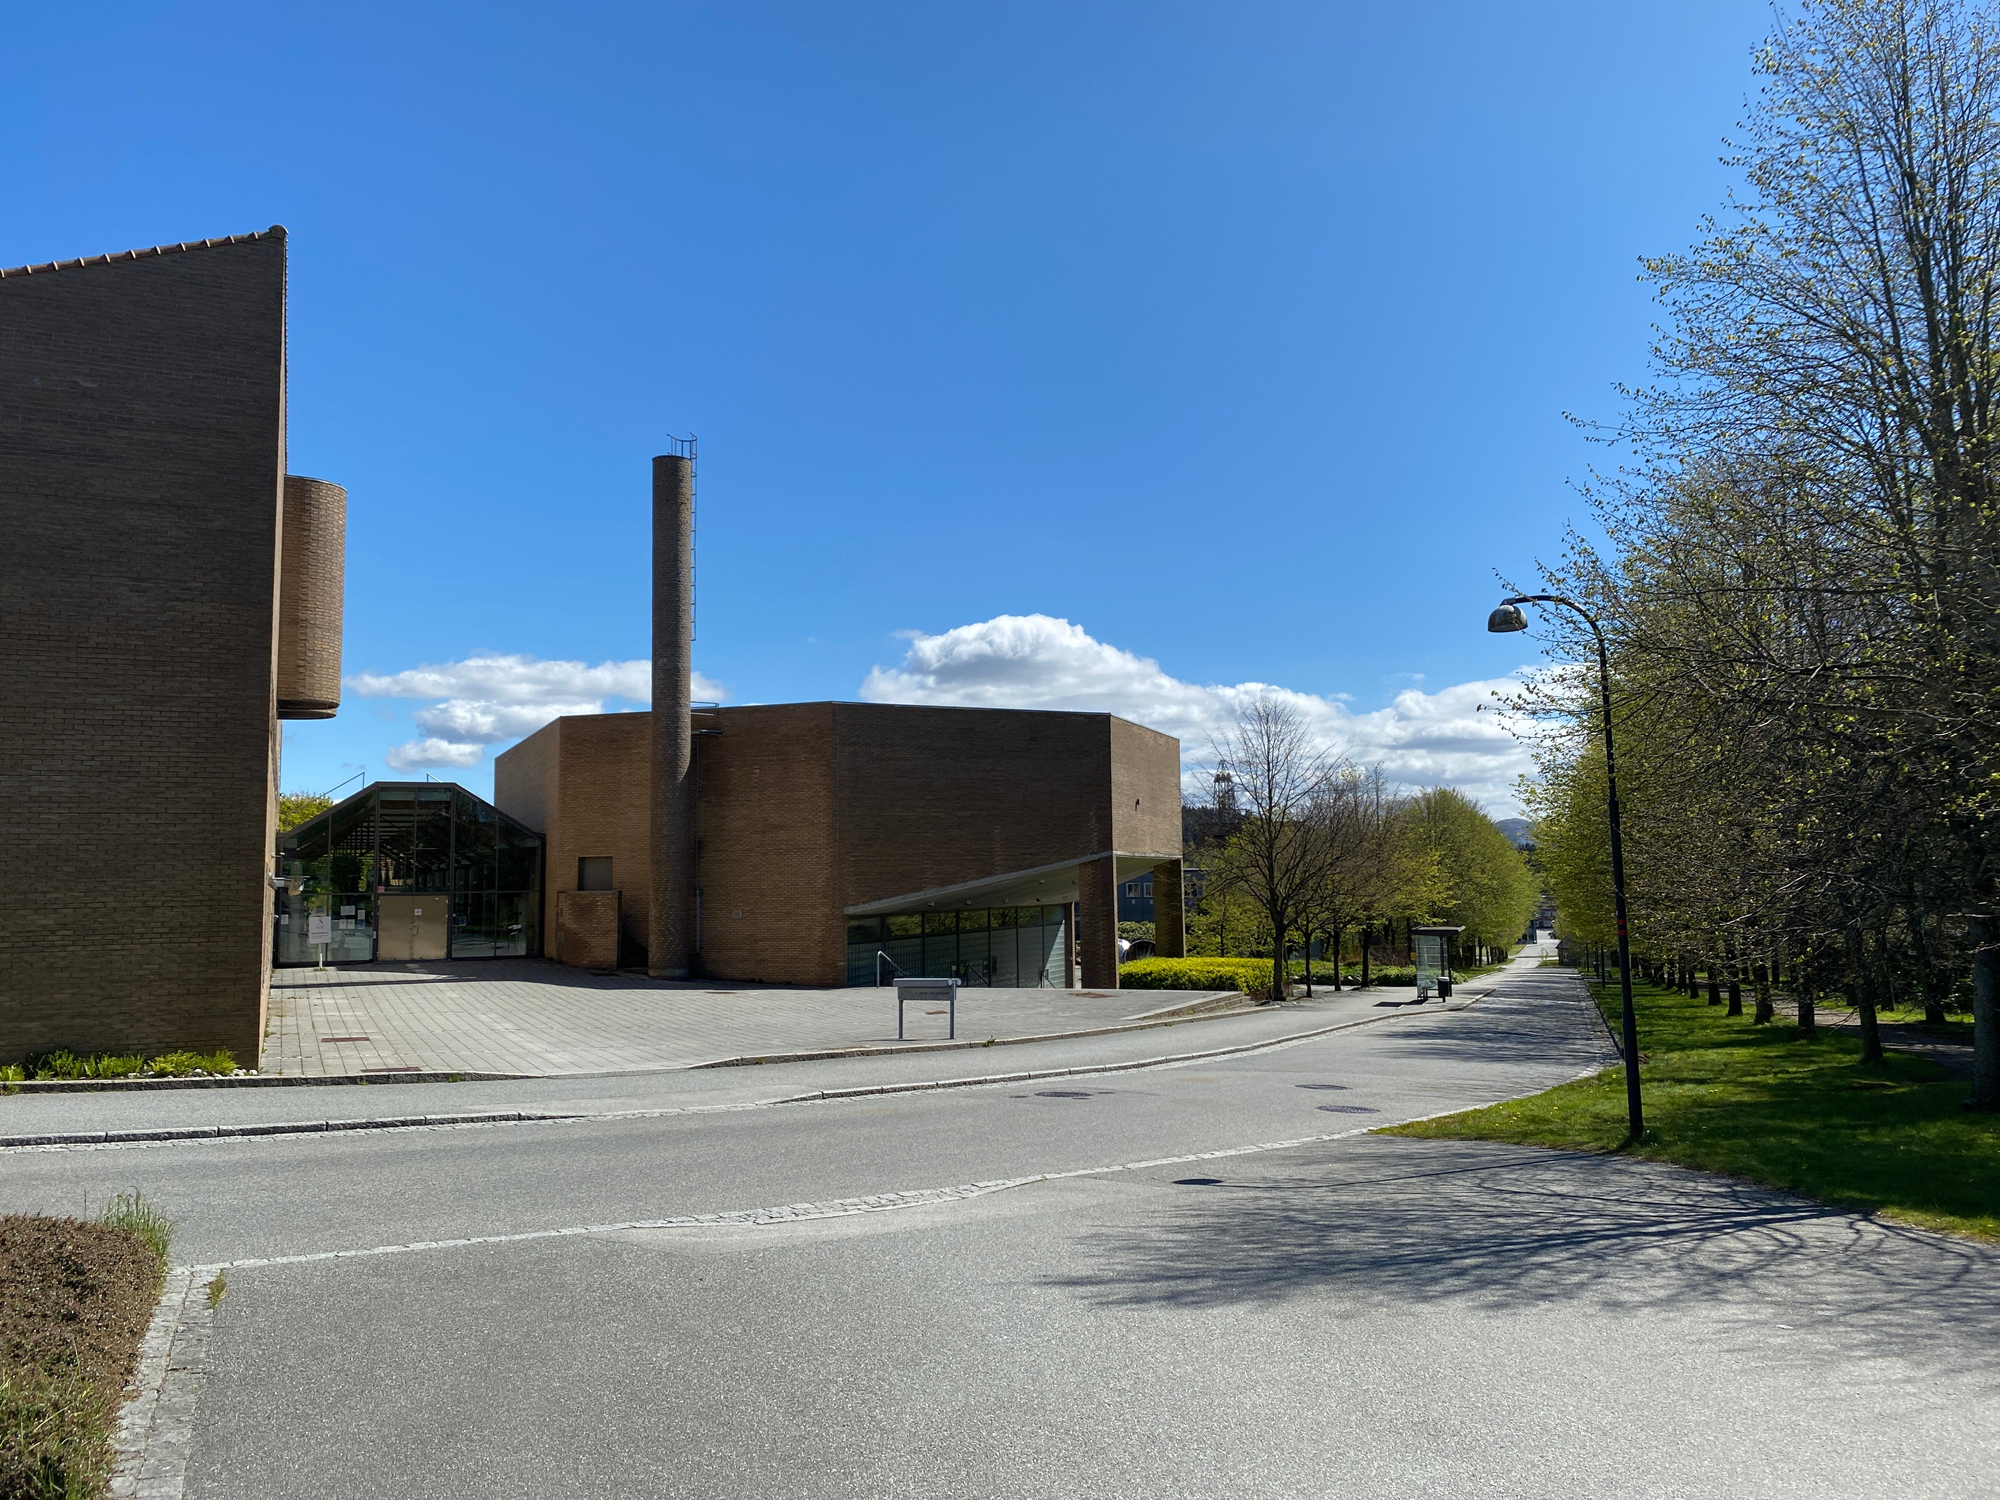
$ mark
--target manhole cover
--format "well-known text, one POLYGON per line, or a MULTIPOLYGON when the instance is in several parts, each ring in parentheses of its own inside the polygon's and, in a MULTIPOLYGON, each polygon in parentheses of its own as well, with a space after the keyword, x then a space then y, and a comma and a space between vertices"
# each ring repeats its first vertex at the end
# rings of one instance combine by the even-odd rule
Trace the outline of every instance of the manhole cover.
POLYGON ((372 1039, 367 1036, 338 1036, 336 1037, 324 1037, 320 1039, 322 1044, 333 1043, 363 1043, 368 1042, 372 1039))
POLYGON ((1092 1091, 1064 1090, 1052 1090, 1050 1091, 1038 1091, 1037 1097, 1082 1099, 1092 1097, 1092 1091))
POLYGON ((1296 1085, 1300 1089, 1320 1091, 1346 1091, 1350 1086, 1331 1083, 1307 1083, 1296 1085))
POLYGON ((1320 1111, 1340 1113, 1379 1113, 1379 1110, 1364 1106, 1344 1104, 1326 1104, 1317 1107, 1320 1111))
POLYGON ((1210 1177, 1193 1177, 1174 1180, 1174 1185, 1220 1185, 1223 1180, 1210 1177))

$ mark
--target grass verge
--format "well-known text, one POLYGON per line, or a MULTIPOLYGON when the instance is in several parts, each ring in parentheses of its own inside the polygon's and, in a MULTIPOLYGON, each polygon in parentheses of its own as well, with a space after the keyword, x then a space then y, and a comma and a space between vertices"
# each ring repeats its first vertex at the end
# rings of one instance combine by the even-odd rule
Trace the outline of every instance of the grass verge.
MULTIPOLYGON (((1624 1070, 1618 1067, 1531 1097, 1380 1132, 1411 1137, 1487 1140, 1575 1150, 1617 1151, 1752 1180, 1833 1204, 1936 1229, 2000 1241, 2000 1116, 1964 1111, 1969 1085, 1929 1062, 1892 1051, 1881 1065, 1862 1064, 1858 1038, 1825 1031, 1809 1037, 1788 1023, 1757 1024, 1673 991, 1634 984, 1647 1129, 1640 1142, 1626 1142, 1624 1070)), ((1615 1033, 1618 1002, 1616 988, 1590 986, 1615 1033)))
POLYGON ((135 1192, 111 1201, 97 1222, 24 1215, 0 1216, 0 1500, 98 1500, 110 1479, 111 1435, 128 1377, 160 1292, 171 1225, 135 1192))

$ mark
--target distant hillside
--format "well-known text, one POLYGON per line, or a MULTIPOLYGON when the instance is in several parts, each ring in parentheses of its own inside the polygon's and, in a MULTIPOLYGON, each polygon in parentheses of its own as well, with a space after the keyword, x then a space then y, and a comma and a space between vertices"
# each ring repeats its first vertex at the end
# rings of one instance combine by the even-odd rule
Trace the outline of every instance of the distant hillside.
POLYGON ((1497 820, 1496 825, 1510 840, 1518 848, 1527 848, 1533 843, 1529 835, 1531 825, 1527 819, 1517 817, 1497 820))

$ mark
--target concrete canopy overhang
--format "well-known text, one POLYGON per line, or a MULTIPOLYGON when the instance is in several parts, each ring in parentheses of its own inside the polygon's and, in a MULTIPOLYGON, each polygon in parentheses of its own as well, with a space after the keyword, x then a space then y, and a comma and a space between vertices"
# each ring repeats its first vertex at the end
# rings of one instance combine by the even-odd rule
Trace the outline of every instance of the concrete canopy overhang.
POLYGON ((925 889, 846 907, 847 916, 874 916, 949 909, 1068 904, 1078 900, 1080 867, 1109 857, 1114 861, 1115 879, 1121 881, 1149 872, 1157 865, 1181 859, 1180 851, 1157 853, 1105 850, 1062 862, 1003 873, 974 881, 925 889))

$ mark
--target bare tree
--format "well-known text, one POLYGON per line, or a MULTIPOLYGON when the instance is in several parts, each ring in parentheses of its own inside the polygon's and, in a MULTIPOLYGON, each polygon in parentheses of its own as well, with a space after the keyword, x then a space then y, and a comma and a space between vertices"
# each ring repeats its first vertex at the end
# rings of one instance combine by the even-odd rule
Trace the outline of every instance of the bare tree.
POLYGON ((1325 884, 1330 858, 1326 813, 1332 782, 1345 763, 1317 744, 1299 711, 1279 701, 1261 698, 1244 709, 1231 731, 1211 743, 1216 759, 1230 767, 1232 791, 1243 820, 1217 859, 1219 878, 1243 892, 1261 911, 1274 937, 1273 994, 1281 998, 1286 991, 1286 945, 1290 936, 1303 928, 1325 884))

